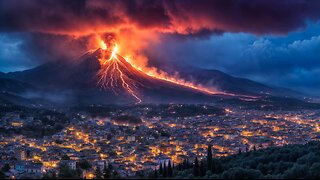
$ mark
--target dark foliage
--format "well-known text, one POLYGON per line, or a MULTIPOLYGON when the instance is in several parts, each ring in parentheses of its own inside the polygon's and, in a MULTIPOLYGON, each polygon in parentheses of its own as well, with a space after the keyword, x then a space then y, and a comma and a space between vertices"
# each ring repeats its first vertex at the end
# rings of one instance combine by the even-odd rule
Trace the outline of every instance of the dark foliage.
POLYGON ((212 106, 202 106, 194 105, 180 104, 182 105, 176 104, 178 105, 161 105, 153 107, 151 107, 151 109, 147 114, 148 117, 159 116, 164 117, 162 118, 175 117, 188 117, 202 115, 222 115, 224 114, 224 110, 220 108, 212 106))
POLYGON ((50 136, 56 133, 61 131, 69 122, 69 118, 65 114, 55 111, 45 109, 33 108, 4 103, 0 103, 0 117, 2 117, 8 113, 13 113, 19 115, 20 119, 27 122, 26 115, 33 117, 33 120, 29 120, 27 124, 25 124, 21 127, 14 128, 8 129, 3 129, 5 128, 0 129, 0 133, 5 135, 12 136, 17 134, 19 135, 23 135, 27 137, 36 138, 40 138, 44 136, 50 136))
POLYGON ((116 122, 121 124, 122 123, 127 124, 131 124, 135 125, 143 123, 141 122, 143 121, 139 118, 134 116, 128 115, 119 115, 121 116, 116 116, 111 119, 115 121, 116 121, 116 122))
POLYGON ((59 171, 58 178, 61 179, 79 179, 80 177, 80 173, 79 175, 78 171, 70 169, 67 165, 63 164, 59 166, 59 171))
POLYGON ((282 147, 272 147, 260 150, 253 150, 248 152, 244 152, 226 157, 218 158, 213 158, 211 165, 211 171, 208 167, 207 159, 210 159, 210 153, 208 153, 208 157, 201 161, 196 158, 192 167, 186 165, 186 160, 180 165, 178 165, 176 178, 196 178, 200 178, 221 179, 256 179, 260 178, 267 179, 277 179, 281 178, 288 179, 300 179, 302 178, 319 179, 320 175, 320 142, 315 141, 302 145, 289 145, 282 147), (202 173, 206 170, 206 174, 202 173))

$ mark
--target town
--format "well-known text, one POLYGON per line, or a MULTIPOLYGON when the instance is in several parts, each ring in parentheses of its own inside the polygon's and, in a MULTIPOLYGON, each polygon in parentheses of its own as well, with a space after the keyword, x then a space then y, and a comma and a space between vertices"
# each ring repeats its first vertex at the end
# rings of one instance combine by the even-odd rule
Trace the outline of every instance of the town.
POLYGON ((37 116, 29 111, 13 111, 2 114, 0 124, 1 131, 0 142, 0 168, 4 169, 5 178, 40 178, 49 173, 58 174, 59 168, 62 164, 75 171, 81 169, 79 177, 90 179, 95 178, 97 169, 101 172, 107 168, 112 167, 116 170, 116 176, 125 178, 138 176, 139 172, 146 172, 158 169, 160 164, 164 163, 181 164, 185 159, 206 158, 208 145, 212 145, 213 157, 221 157, 235 154, 240 151, 245 152, 255 149, 261 149, 273 146, 283 146, 289 144, 303 144, 320 138, 320 110, 312 110, 308 109, 296 111, 270 110, 266 111, 253 109, 246 109, 228 104, 212 105, 196 105, 170 104, 168 105, 145 105, 115 109, 97 107, 77 108, 60 113, 43 113, 43 117, 37 116), (36 129, 27 131, 24 127, 30 126, 38 126, 45 129, 36 129), (34 136, 33 131, 37 131, 38 136, 34 136))

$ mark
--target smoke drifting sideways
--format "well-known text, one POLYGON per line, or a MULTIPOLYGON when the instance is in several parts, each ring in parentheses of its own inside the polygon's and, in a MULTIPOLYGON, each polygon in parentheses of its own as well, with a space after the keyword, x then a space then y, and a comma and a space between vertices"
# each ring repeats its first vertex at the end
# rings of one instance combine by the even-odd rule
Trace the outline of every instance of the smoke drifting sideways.
POLYGON ((38 64, 53 60, 66 59, 73 59, 90 49, 98 48, 97 36, 107 33, 116 34, 120 54, 127 58, 139 68, 144 69, 152 61, 152 57, 147 57, 146 52, 155 43, 166 43, 162 35, 169 34, 178 37, 188 38, 199 37, 207 37, 213 34, 221 34, 225 32, 244 32, 259 35, 269 34, 278 35, 283 35, 289 32, 305 28, 307 20, 316 21, 320 16, 320 1, 296 0, 272 1, 220 0, 213 1, 209 0, 197 1, 187 0, 183 1, 139 0, 134 1, 122 0, 101 1, 97 0, 76 0, 72 1, 54 0, 43 1, 39 0, 30 1, 26 0, 1 0, 0 5, 0 32, 9 35, 17 35, 24 41, 20 48, 27 56, 38 64))

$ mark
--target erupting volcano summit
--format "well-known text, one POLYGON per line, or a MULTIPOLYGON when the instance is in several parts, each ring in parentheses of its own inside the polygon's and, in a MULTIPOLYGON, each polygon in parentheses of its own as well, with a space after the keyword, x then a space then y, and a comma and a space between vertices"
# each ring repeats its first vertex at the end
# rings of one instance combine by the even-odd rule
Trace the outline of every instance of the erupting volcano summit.
MULTIPOLYGON (((192 83, 177 76, 173 76, 153 67, 141 66, 140 62, 141 58, 135 58, 134 53, 130 50, 126 50, 127 48, 123 41, 116 42, 114 38, 108 39, 108 36, 105 41, 101 41, 94 42, 96 46, 92 46, 89 51, 79 58, 66 61, 56 61, 47 63, 35 68, 21 72, 9 73, 2 75, 7 78, 14 79, 26 82, 39 88, 39 97, 48 96, 52 97, 52 95, 61 97, 64 103, 75 104, 112 104, 151 103, 193 103, 212 102, 220 98, 231 98, 231 96, 250 97, 246 95, 240 95, 213 90, 215 86, 208 85, 208 88, 201 85, 192 83), (119 54, 124 54, 124 57, 119 54)), ((185 78, 185 73, 180 75, 185 78)))
MULTIPOLYGON (((129 94, 136 99, 136 103, 141 103, 142 101, 138 90, 140 86, 145 86, 145 82, 141 83, 141 78, 150 79, 156 79, 161 81, 165 81, 168 83, 172 83, 179 86, 183 86, 185 88, 189 88, 193 90, 198 91, 205 94, 226 94, 220 92, 212 91, 206 88, 199 86, 192 84, 194 83, 184 81, 180 79, 155 73, 147 70, 146 72, 139 69, 117 53, 118 51, 118 46, 116 43, 108 47, 102 40, 100 46, 99 62, 101 67, 97 74, 98 78, 98 82, 97 85, 104 89, 111 89, 117 95, 121 89, 126 91, 129 94)), ((231 93, 227 95, 232 95, 231 93)))

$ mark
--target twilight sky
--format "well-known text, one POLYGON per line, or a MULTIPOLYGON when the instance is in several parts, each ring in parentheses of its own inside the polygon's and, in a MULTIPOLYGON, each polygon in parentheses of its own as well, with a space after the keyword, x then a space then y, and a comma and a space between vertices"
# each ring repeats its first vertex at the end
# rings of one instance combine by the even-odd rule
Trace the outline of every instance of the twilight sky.
POLYGON ((185 1, 88 1, 84 0, 70 1, 53 1, 1 0, 0 5, 0 71, 5 72, 28 69, 48 61, 63 59, 69 59, 80 55, 88 49, 91 36, 97 33, 115 33, 120 38, 125 39, 131 51, 138 55, 146 56, 150 65, 155 61, 165 64, 178 64, 183 63, 209 69, 217 69, 232 75, 247 78, 271 85, 286 87, 313 94, 320 95, 320 1, 312 0, 263 0, 251 1, 247 0, 185 1))

